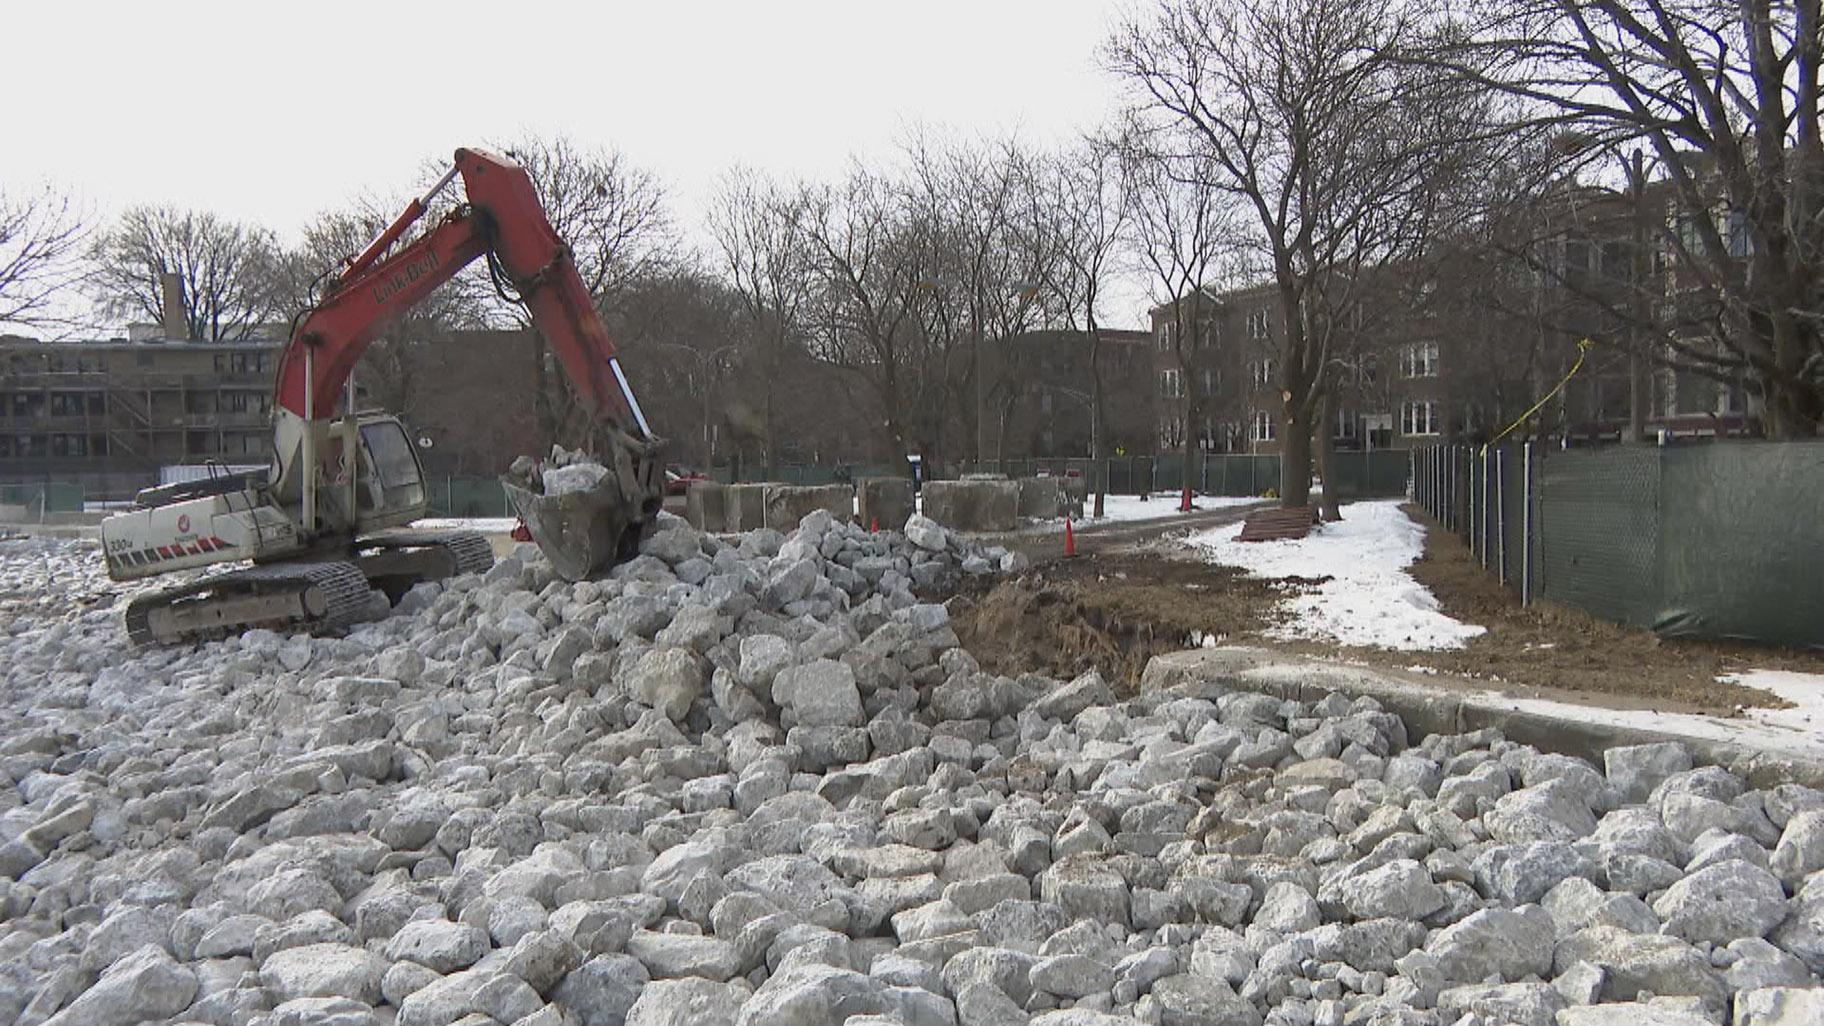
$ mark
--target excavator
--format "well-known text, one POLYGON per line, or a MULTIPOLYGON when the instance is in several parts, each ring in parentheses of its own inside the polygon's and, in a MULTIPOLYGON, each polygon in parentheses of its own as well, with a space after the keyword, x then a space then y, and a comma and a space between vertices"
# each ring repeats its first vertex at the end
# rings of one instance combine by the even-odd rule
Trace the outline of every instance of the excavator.
POLYGON ((101 534, 108 573, 116 581, 130 581, 231 563, 253 564, 136 596, 124 611, 128 634, 136 644, 161 643, 229 635, 259 626, 313 632, 345 627, 366 616, 376 589, 395 601, 416 583, 489 569, 494 561, 488 541, 475 532, 412 530, 427 509, 427 488, 417 451, 400 420, 384 412, 355 410, 352 376, 357 360, 389 323, 477 259, 485 258, 497 287, 516 293, 548 347, 558 358, 582 407, 594 418, 600 452, 590 454, 608 472, 590 486, 543 495, 537 466, 519 465, 501 482, 524 527, 561 577, 577 581, 631 555, 652 527, 664 497, 661 452, 566 245, 551 228, 528 173, 513 159, 478 148, 461 148, 447 172, 327 283, 321 299, 298 319, 276 366, 271 463, 258 471, 142 490, 131 509, 103 520, 101 534), (417 238, 394 247, 459 175, 467 198, 417 238))

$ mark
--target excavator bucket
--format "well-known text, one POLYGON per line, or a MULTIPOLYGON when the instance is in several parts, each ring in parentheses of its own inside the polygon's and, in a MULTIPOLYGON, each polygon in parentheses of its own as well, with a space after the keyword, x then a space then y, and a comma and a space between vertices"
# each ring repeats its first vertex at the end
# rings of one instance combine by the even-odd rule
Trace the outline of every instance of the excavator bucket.
POLYGON ((627 501, 612 473, 592 489, 549 496, 533 493, 507 476, 500 479, 509 500, 557 575, 568 581, 580 581, 613 565, 624 550, 631 531, 640 528, 644 515, 640 507, 627 501))

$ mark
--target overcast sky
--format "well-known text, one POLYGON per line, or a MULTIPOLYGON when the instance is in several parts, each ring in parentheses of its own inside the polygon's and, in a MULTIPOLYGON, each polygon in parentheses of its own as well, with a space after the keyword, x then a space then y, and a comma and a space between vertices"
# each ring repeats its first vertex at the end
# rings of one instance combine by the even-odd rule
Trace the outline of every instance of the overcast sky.
MULTIPOLYGON (((717 174, 737 162, 791 175, 834 176, 852 153, 887 153, 913 123, 991 134, 1015 130, 1034 144, 1051 144, 1092 126, 1114 108, 1115 84, 1096 64, 1095 49, 1125 5, 1119 0, 925 0, 917 3, 811 0, 756 2, 428 2, 313 0, 139 3, 13 3, 1 19, 11 40, 6 76, 28 99, 8 102, 2 184, 19 188, 47 179, 65 185, 103 215, 140 201, 204 207, 271 226, 290 242, 312 215, 368 190, 391 194, 413 185, 421 160, 471 142, 559 131, 582 143, 611 145, 665 178, 679 222, 694 230, 717 174)), ((1123 322, 1140 321, 1138 299, 1120 310, 1123 322)))

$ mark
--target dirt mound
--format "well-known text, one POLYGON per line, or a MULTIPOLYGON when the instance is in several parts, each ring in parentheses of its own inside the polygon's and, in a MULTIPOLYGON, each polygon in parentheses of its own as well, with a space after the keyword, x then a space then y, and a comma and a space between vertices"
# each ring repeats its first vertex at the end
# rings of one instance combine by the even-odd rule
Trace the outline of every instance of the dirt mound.
POLYGON ((1120 692, 1132 693, 1150 657, 1186 648, 1213 634, 1219 642, 1254 637, 1265 625, 1277 593, 1269 582, 1248 578, 1229 567, 1121 552, 1047 564, 1017 579, 1000 581, 987 590, 960 595, 953 603, 953 621, 960 639, 984 667, 1002 675, 1035 672, 1068 679, 1093 666, 1120 692))

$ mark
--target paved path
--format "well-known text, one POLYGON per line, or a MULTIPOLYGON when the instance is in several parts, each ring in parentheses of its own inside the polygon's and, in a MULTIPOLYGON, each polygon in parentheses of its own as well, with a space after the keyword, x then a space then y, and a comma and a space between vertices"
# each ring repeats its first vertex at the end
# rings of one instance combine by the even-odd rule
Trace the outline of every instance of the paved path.
MULTIPOLYGON (((1239 522, 1253 511, 1271 506, 1273 500, 1263 500, 1253 504, 1196 511, 1189 514, 1170 513, 1158 519, 1120 521, 1072 526, 1078 553, 1101 553, 1134 547, 1177 533, 1190 533, 1239 522)), ((1053 524, 1010 532, 979 536, 984 540, 1023 552, 1036 563, 1062 557, 1063 532, 1053 524)))

